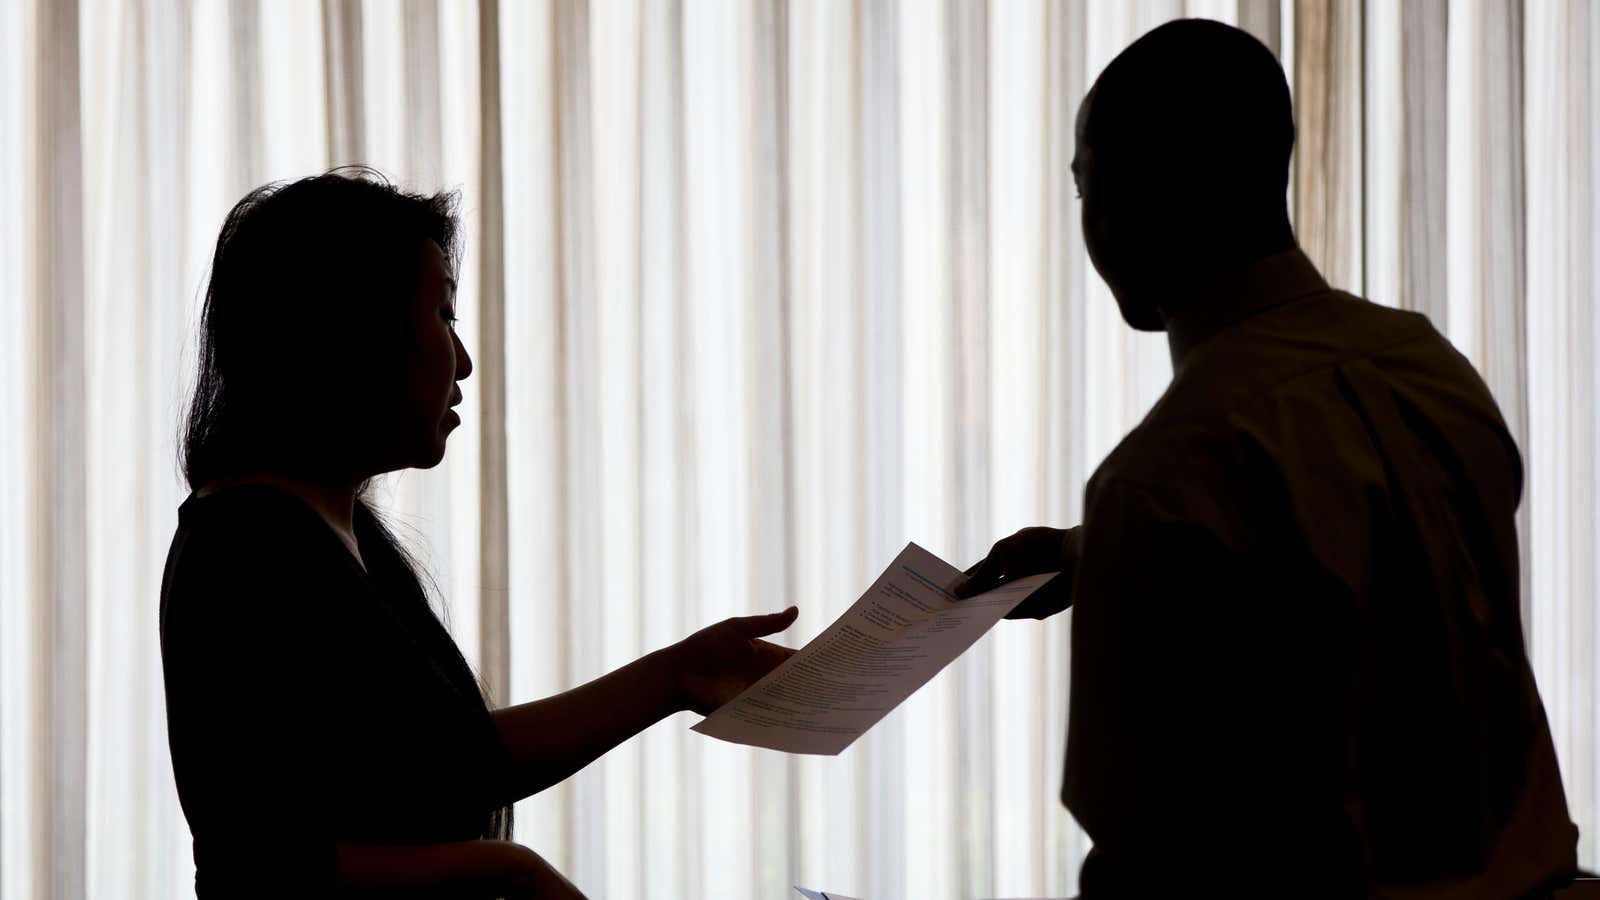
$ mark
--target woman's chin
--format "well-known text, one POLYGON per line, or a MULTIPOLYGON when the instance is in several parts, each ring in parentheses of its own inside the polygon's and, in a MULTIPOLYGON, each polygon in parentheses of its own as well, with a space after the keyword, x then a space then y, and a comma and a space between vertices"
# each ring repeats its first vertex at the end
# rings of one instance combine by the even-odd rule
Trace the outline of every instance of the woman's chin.
POLYGON ((441 463, 445 454, 445 446, 442 437, 434 448, 419 459, 413 464, 412 468, 421 469, 432 469, 441 463))
POLYGON ((408 467, 420 469, 431 469, 440 464, 445 455, 449 436, 460 425, 460 419, 451 410, 439 421, 432 434, 420 441, 414 451, 414 460, 408 467))
POLYGON ((430 469, 439 465, 445 456, 447 445, 447 430, 441 426, 433 437, 430 443, 418 449, 416 461, 412 464, 412 468, 423 469, 430 469))

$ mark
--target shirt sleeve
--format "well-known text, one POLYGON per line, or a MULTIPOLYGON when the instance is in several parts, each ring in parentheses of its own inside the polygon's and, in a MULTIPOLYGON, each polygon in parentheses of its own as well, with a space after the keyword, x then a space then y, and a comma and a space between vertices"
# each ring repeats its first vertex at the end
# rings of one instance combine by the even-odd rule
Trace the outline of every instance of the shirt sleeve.
POLYGON ((319 644, 315 577, 292 560, 270 559, 261 550, 206 552, 197 546, 195 564, 169 594, 161 628, 169 735, 178 791, 194 837, 197 891, 200 897, 319 897, 332 894, 337 857, 324 808, 327 796, 327 748, 323 746, 327 657, 319 644))
POLYGON ((1247 533, 1241 512, 1216 498, 1241 497, 1226 484, 1193 473, 1165 488, 1111 481, 1095 489, 1086 513, 1072 636, 1068 745, 1063 798, 1093 839, 1102 868, 1120 870, 1122 883, 1194 882, 1251 866, 1258 872, 1342 855, 1338 822, 1300 822, 1301 809, 1339 809, 1337 778, 1338 716, 1323 716, 1336 674, 1315 648, 1328 644, 1305 634, 1315 617, 1304 615, 1294 586, 1275 581, 1275 566, 1261 561, 1260 542, 1247 533), (1326 804, 1305 803, 1318 791, 1334 791, 1326 804), (1314 735, 1318 722, 1336 729, 1314 735))

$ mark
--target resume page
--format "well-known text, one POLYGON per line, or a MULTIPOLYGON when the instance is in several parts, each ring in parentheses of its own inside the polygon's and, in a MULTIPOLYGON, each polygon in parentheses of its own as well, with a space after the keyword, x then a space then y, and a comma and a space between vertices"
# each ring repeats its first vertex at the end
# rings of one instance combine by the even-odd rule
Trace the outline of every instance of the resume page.
POLYGON ((1049 573, 1022 578, 966 600, 957 600, 951 589, 961 578, 960 570, 911 542, 868 589, 837 621, 754 685, 693 727, 694 731, 723 740, 791 753, 837 755, 973 644, 1009 611, 1058 573, 1049 573))

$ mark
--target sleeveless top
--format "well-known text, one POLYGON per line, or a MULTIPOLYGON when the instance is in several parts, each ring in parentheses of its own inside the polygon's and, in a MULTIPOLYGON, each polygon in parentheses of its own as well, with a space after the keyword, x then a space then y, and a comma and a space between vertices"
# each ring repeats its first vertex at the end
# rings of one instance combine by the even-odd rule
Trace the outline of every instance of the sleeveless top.
POLYGON ((178 794, 193 836, 198 897, 318 896, 332 890, 335 870, 334 843, 427 844, 492 837, 497 811, 508 802, 508 759, 470 669, 362 505, 356 507, 354 528, 365 571, 318 513, 296 496, 267 484, 241 484, 183 502, 164 572, 160 603, 160 627, 170 746, 178 794))

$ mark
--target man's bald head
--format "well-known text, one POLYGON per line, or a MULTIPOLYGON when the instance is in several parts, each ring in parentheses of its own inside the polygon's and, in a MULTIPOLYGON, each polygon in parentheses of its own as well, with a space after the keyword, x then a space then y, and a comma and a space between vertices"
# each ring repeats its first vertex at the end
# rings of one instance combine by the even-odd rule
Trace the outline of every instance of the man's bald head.
POLYGON ((1150 303, 1172 286, 1152 282, 1151 271, 1192 272, 1196 267, 1232 265, 1292 245, 1285 198, 1294 128, 1289 88, 1282 68, 1269 49, 1244 31, 1210 20, 1188 19, 1166 23, 1136 40, 1105 68, 1080 107, 1074 171, 1084 197, 1085 234, 1091 257, 1122 302, 1124 315, 1137 328, 1160 329, 1162 319, 1150 303))
POLYGON ((1282 197, 1287 187, 1288 164, 1295 136, 1289 87, 1280 64, 1268 48, 1245 31, 1210 20, 1188 19, 1169 22, 1147 33, 1119 54, 1098 77, 1083 134, 1104 163, 1115 164, 1130 176, 1163 179, 1177 173, 1209 174, 1223 182, 1218 188, 1282 197))

